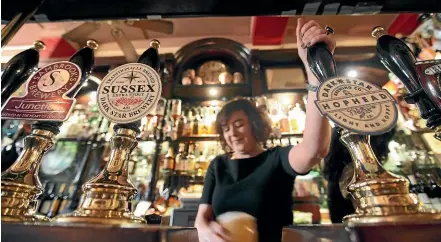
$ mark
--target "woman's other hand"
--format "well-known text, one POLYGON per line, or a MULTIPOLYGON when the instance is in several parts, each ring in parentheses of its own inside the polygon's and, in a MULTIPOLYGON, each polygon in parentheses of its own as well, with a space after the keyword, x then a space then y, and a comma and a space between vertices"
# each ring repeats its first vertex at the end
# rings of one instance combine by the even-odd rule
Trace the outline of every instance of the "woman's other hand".
POLYGON ((297 29, 296 29, 298 53, 308 72, 309 71, 307 59, 307 48, 317 43, 324 42, 332 53, 334 52, 336 45, 335 41, 332 37, 332 35, 326 35, 325 27, 320 26, 316 21, 312 20, 307 22, 302 18, 298 18, 297 21, 297 29))
POLYGON ((199 242, 227 242, 231 241, 228 235, 228 231, 227 231, 218 223, 214 221, 212 221, 207 224, 209 225, 197 227, 199 242))

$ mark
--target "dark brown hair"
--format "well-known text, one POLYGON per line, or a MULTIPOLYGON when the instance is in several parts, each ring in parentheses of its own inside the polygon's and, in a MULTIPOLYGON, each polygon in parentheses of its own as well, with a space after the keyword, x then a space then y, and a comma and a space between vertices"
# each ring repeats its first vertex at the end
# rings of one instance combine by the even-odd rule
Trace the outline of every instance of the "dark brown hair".
POLYGON ((272 130, 271 125, 271 121, 268 116, 267 112, 256 107, 256 103, 243 98, 239 98, 234 100, 230 101, 225 104, 217 115, 216 122, 216 130, 219 135, 221 145, 225 152, 231 152, 231 151, 227 144, 223 135, 223 126, 226 125, 227 120, 230 118, 231 114, 237 111, 244 111, 251 125, 252 132, 258 143, 265 143, 269 137, 272 130))

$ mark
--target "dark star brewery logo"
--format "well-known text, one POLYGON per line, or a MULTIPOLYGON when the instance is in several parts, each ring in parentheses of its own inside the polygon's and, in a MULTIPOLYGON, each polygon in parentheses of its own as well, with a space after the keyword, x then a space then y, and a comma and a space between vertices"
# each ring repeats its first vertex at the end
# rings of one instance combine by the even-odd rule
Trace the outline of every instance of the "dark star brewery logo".
POLYGON ((162 89, 159 75, 154 69, 147 65, 139 63, 131 63, 120 66, 109 73, 102 81, 98 89, 97 96, 99 109, 102 114, 111 121, 117 123, 128 123, 140 120, 149 113, 150 110, 155 107, 161 95, 162 89))
POLYGON ((29 78, 27 83, 25 96, 19 97, 11 97, 2 108, 2 118, 7 119, 17 119, 47 121, 65 121, 68 117, 76 101, 75 99, 64 96, 75 87, 77 86, 81 78, 81 69, 74 63, 66 61, 52 63, 42 68, 29 78))
POLYGON ((315 103, 321 113, 337 125, 341 127, 356 133, 368 135, 385 133, 391 130, 396 124, 398 114, 394 99, 387 91, 376 86, 368 82, 352 78, 340 77, 327 80, 321 84, 317 92, 317 99, 315 103))

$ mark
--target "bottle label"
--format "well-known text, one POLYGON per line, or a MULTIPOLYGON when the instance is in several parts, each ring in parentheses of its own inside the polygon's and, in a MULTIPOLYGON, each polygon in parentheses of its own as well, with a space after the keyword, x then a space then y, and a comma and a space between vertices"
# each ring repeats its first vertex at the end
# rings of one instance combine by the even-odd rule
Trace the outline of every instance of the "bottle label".
POLYGON ((129 123, 141 120, 144 117, 156 106, 160 98, 162 91, 162 86, 159 75, 154 69, 147 65, 139 63, 130 63, 118 67, 113 70, 104 77, 101 82, 98 89, 97 96, 98 106, 101 114, 114 123, 129 123))
POLYGON ((342 77, 336 77, 328 80, 322 83, 317 92, 317 99, 315 103, 320 112, 334 123, 339 126, 355 133, 367 135, 381 134, 390 131, 396 124, 398 113, 394 98, 385 90, 368 82, 354 78, 342 77))
POLYGON ((19 97, 10 97, 2 109, 1 115, 2 119, 17 119, 37 121, 66 121, 76 101, 75 99, 66 97, 67 93, 77 86, 82 76, 82 72, 78 65, 68 61, 60 61, 43 67, 30 77, 26 86, 26 95, 19 97))

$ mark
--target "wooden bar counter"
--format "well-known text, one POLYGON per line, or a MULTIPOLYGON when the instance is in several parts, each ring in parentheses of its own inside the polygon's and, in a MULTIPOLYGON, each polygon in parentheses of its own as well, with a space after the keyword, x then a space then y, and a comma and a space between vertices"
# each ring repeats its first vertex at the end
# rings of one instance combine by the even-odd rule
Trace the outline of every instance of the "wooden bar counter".
MULTIPOLYGON (((164 226, 142 225, 115 226, 109 225, 75 224, 70 224, 63 226, 46 224, 36 225, 15 224, 9 223, 2 223, 1 235, 2 241, 13 242, 20 242, 24 241, 37 242, 85 242, 89 241, 94 242, 117 242, 121 241, 126 242, 198 242, 197 236, 197 232, 194 228, 172 227, 164 226)), ((387 241, 408 242, 437 242, 441 241, 441 221, 433 223, 423 224, 395 225, 375 226, 362 226, 354 228, 346 228, 342 225, 296 225, 285 228, 283 241, 292 242, 379 242, 387 241)))

